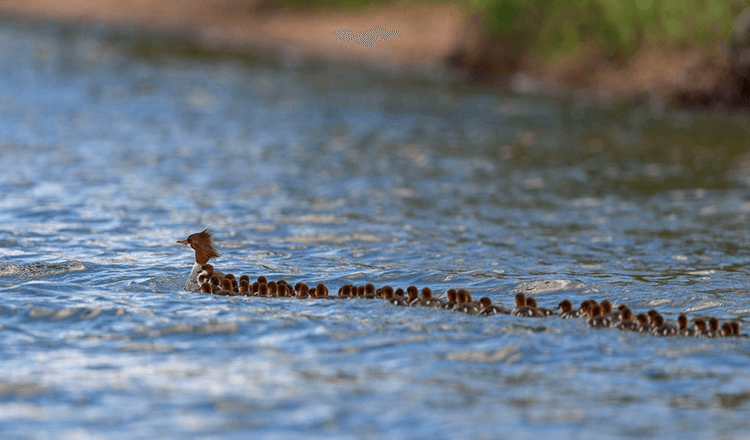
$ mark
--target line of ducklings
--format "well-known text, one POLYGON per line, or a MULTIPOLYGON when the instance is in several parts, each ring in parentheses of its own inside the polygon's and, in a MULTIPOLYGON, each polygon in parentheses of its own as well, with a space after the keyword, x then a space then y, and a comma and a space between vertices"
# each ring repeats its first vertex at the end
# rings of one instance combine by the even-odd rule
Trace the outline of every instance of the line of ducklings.
POLYGON ((613 327, 619 330, 653 334, 657 336, 714 337, 748 336, 740 333, 739 323, 735 321, 720 324, 716 318, 694 320, 694 328, 689 328, 687 317, 683 314, 679 315, 676 326, 669 324, 656 310, 635 314, 623 303, 615 312, 609 300, 603 300, 600 304, 591 299, 584 300, 577 310, 568 299, 560 302, 556 309, 538 307, 535 298, 519 293, 515 296, 515 306, 511 309, 495 304, 486 296, 475 302, 467 289, 449 289, 446 293, 446 301, 434 297, 430 287, 423 287, 420 292, 416 286, 394 289, 388 285, 378 289, 371 283, 357 286, 348 284, 341 287, 336 296, 329 296, 329 289, 321 282, 312 288, 301 281, 292 286, 284 280, 270 281, 264 276, 259 276, 251 284, 249 275, 241 275, 238 281, 234 275, 215 272, 212 265, 205 264, 198 278, 201 293, 229 296, 294 297, 301 299, 325 299, 342 298, 383 299, 397 306, 414 307, 431 307, 457 311, 473 315, 483 315, 506 314, 515 316, 537 318, 551 316, 558 316, 563 319, 584 319, 587 326, 595 328, 613 327))

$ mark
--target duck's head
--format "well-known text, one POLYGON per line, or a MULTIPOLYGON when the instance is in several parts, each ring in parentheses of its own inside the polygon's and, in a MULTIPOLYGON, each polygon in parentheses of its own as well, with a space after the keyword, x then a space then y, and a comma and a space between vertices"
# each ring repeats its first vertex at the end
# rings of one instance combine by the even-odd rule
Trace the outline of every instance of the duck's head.
POLYGON ((195 252, 195 262, 201 265, 205 265, 211 258, 215 258, 220 256, 220 254, 214 247, 212 243, 212 232, 207 228, 201 232, 192 234, 185 240, 178 240, 177 243, 191 247, 195 252))

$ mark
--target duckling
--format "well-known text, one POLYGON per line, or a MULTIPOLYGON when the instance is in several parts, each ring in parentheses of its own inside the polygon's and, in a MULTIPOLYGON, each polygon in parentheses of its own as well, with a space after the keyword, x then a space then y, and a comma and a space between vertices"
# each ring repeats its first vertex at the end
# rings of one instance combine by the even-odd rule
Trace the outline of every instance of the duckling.
POLYGON ((695 336, 695 330, 688 328, 688 318, 683 314, 678 315, 678 329, 677 333, 679 336, 690 337, 695 336))
POLYGON ((510 311, 503 307, 498 305, 494 305, 489 297, 484 296, 480 298, 480 307, 479 314, 482 315, 505 314, 510 314, 510 311))
POLYGON ((572 309, 572 303, 566 299, 558 304, 558 308, 560 311, 559 317, 563 319, 572 319, 578 317, 577 312, 572 309))
POLYGON ((510 311, 513 316, 532 317, 544 317, 545 315, 541 312, 535 308, 526 305, 526 296, 522 293, 518 293, 515 298, 515 308, 510 311))

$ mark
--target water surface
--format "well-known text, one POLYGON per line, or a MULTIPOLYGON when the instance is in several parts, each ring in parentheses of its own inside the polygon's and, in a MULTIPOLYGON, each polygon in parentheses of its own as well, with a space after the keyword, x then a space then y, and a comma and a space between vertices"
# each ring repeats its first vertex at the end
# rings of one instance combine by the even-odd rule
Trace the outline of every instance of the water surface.
POLYGON ((104 29, 29 25, 0 21, 0 327, 0 428, 5 438, 184 438, 188 436, 294 438, 745 438, 750 429, 749 339, 714 340, 658 337, 595 329, 555 318, 476 317, 447 311, 395 307, 380 301, 311 301, 208 296, 182 291, 193 255, 174 242, 211 224, 222 256, 215 265, 224 271, 338 287, 346 283, 431 286, 436 293, 460 286, 509 306, 518 290, 536 296, 542 306, 554 307, 560 300, 607 299, 641 311, 656 307, 672 322, 678 314, 748 322, 749 197, 746 118, 611 107, 576 100, 517 96, 337 65, 315 65, 222 57, 195 57, 160 49, 157 42, 104 29))

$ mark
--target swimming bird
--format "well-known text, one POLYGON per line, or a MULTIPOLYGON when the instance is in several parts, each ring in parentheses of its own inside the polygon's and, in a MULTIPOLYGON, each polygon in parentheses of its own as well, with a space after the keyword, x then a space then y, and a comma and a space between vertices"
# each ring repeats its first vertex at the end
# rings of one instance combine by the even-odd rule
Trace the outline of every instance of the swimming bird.
POLYGON ((421 295, 422 295, 419 304, 425 307, 436 307, 440 308, 444 303, 439 299, 434 298, 432 294, 432 290, 428 287, 423 287, 421 295))
POLYGON ((572 305, 570 301, 566 299, 558 304, 558 309, 560 309, 560 315, 559 313, 560 318, 565 319, 572 319, 578 317, 577 312, 573 310, 572 305))
POLYGON ((509 314, 511 312, 504 307, 498 305, 494 305, 489 297, 484 296, 480 298, 480 305, 481 307, 479 311, 480 315, 505 314, 509 314))
POLYGON ((539 312, 543 314, 545 316, 553 316, 557 314, 551 309, 539 307, 537 305, 536 299, 532 297, 527 297, 526 300, 526 305, 535 309, 539 312))
POLYGON ((678 335, 688 337, 695 336, 695 330, 688 328, 688 321, 687 317, 683 314, 678 316, 678 335))
POLYGON ((178 240, 177 243, 191 247, 195 252, 194 264, 192 268, 185 286, 185 290, 192 291, 199 289, 197 278, 202 266, 208 263, 211 258, 216 258, 221 255, 214 247, 212 241, 212 232, 207 228, 200 232, 189 235, 187 239, 183 240, 178 240))
POLYGON ((531 317, 544 317, 545 315, 541 312, 535 308, 527 305, 526 298, 523 293, 518 293, 515 297, 515 306, 510 313, 514 316, 531 317))

